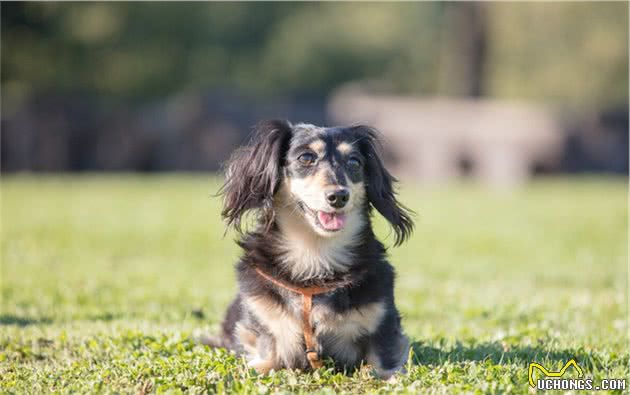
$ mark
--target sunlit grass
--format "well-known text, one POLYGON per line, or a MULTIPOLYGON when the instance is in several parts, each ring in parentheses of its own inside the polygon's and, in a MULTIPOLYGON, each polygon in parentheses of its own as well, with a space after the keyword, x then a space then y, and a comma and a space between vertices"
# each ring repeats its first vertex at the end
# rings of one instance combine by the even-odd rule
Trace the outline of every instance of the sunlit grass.
MULTIPOLYGON (((346 376, 323 370, 312 375, 286 371, 258 377, 232 354, 205 349, 189 340, 195 331, 217 332, 220 319, 235 290, 233 267, 239 252, 231 232, 224 238, 215 177, 182 175, 154 176, 93 176, 2 177, 2 309, 0 313, 0 392, 163 392, 169 390, 188 392, 362 392, 371 391, 431 392, 528 393, 527 365, 534 360, 556 370, 573 356, 594 379, 628 377, 627 268, 627 191, 625 179, 557 179, 538 181, 515 192, 493 192, 467 184, 438 188, 404 186, 403 201, 417 212, 417 229, 409 243, 390 252, 398 273, 396 294, 405 329, 415 343, 407 372, 394 383, 381 383, 364 370, 346 376)), ((378 233, 391 245, 391 237, 382 220, 377 221, 378 233)))

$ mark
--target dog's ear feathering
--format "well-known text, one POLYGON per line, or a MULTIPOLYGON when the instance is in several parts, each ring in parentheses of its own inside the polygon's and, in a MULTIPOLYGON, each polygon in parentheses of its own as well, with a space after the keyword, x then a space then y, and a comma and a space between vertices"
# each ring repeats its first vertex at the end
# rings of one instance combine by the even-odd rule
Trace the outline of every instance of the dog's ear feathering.
POLYGON ((366 185, 367 196, 370 203, 389 223, 393 228, 395 235, 395 240, 394 245, 399 246, 410 237, 413 230, 414 224, 411 218, 414 212, 399 202, 396 197, 395 184, 397 183, 397 179, 389 173, 383 164, 381 157, 383 151, 379 132, 375 129, 371 127, 363 125, 353 127, 360 135, 360 142, 361 148, 367 160, 366 167, 367 178, 366 185))
POLYGON ((252 138, 247 145, 236 150, 226 164, 226 180, 219 193, 223 198, 223 207, 222 216, 229 226, 233 226, 240 234, 243 216, 249 211, 259 209, 262 220, 267 230, 274 220, 273 197, 280 183, 282 163, 285 159, 292 130, 291 124, 287 121, 281 120, 262 121, 255 126, 252 138))

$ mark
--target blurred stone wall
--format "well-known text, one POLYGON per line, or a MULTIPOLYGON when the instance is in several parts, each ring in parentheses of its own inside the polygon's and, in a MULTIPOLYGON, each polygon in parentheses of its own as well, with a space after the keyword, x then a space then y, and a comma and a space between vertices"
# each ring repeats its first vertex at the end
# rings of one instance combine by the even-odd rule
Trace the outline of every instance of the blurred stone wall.
POLYGON ((208 94, 182 94, 150 104, 133 107, 121 105, 109 106, 98 104, 88 97, 78 96, 71 97, 39 96, 36 100, 22 105, 17 112, 2 115, 1 163, 3 172, 24 171, 88 171, 93 170, 122 171, 216 171, 229 156, 232 150, 246 141, 254 124, 264 118, 306 119, 319 124, 325 123, 325 102, 323 98, 283 98, 264 101, 222 92, 208 94))
POLYGON ((628 114, 625 110, 581 113, 565 113, 556 108, 538 103, 476 98, 440 98, 379 94, 352 84, 338 90, 332 97, 329 104, 329 115, 336 123, 345 124, 366 123, 376 127, 384 134, 395 173, 424 182, 442 182, 464 177, 470 177, 491 185, 512 185, 522 183, 535 174, 543 172, 607 172, 626 173, 628 169, 628 114))
POLYGON ((261 119, 278 118, 321 124, 367 123, 379 128, 386 137, 387 158, 395 173, 422 181, 442 181, 460 177, 472 177, 496 184, 518 183, 539 172, 597 172, 628 173, 628 110, 619 110, 564 113, 540 105, 481 99, 454 99, 377 95, 342 88, 328 100, 321 98, 290 97, 264 101, 224 92, 201 94, 185 93, 147 104, 133 105, 105 105, 88 96, 37 96, 36 100, 21 105, 17 111, 4 111, 2 115, 1 172, 32 171, 217 171, 235 148, 246 141, 253 125, 261 119))

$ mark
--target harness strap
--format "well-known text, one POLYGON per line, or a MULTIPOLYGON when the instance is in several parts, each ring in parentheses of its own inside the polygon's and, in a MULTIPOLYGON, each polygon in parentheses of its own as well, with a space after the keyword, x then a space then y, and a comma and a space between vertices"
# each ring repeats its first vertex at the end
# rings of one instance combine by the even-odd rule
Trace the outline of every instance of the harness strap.
POLYGON ((302 295, 302 323, 303 335, 306 348, 305 352, 310 365, 314 369, 322 367, 323 363, 316 350, 316 345, 314 341, 314 337, 313 328, 311 320, 312 303, 312 299, 314 295, 325 293, 335 290, 340 287, 296 287, 274 278, 260 269, 255 267, 256 272, 262 277, 277 286, 298 294, 302 295))

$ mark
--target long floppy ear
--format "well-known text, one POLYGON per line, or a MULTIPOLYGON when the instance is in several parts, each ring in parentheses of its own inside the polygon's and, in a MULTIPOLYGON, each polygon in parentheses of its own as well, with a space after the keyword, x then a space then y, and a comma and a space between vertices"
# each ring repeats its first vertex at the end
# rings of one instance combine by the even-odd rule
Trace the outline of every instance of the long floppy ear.
POLYGON ((222 216, 229 226, 233 226, 240 234, 243 216, 250 210, 259 210, 260 217, 267 230, 274 220, 273 197, 281 181, 281 169, 288 147, 292 131, 291 125, 288 121, 280 120, 261 121, 255 126, 253 136, 247 145, 236 150, 227 163, 226 180, 219 193, 223 198, 223 205, 222 216))
POLYGON ((403 205, 397 200, 394 185, 398 180, 390 174, 384 166, 381 157, 383 151, 379 136, 380 134, 377 130, 371 127, 361 125, 353 128, 356 129, 360 137, 359 141, 361 149, 366 159, 366 186, 367 196, 370 203, 391 225, 395 233, 395 246, 402 244, 411 234, 413 230, 414 224, 412 219, 413 211, 403 205))

